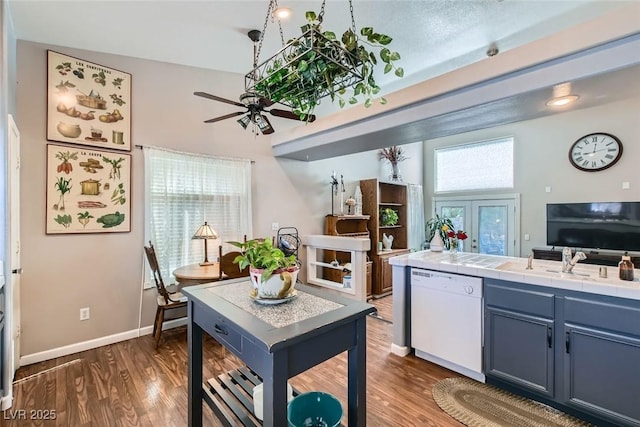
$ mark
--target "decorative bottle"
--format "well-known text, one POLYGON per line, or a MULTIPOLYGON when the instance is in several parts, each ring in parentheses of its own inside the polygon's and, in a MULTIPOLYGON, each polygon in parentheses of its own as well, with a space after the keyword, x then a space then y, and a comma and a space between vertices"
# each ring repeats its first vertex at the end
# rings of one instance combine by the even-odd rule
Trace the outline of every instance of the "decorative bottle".
POLYGON ((355 215, 357 215, 361 216, 362 214, 362 203, 363 205, 362 197, 362 193, 359 185, 358 185, 355 190, 354 198, 356 203, 355 204, 355 215))
POLYGON ((630 281, 634 281, 634 265, 631 261, 631 258, 626 251, 618 265, 619 271, 619 276, 620 280, 630 281))

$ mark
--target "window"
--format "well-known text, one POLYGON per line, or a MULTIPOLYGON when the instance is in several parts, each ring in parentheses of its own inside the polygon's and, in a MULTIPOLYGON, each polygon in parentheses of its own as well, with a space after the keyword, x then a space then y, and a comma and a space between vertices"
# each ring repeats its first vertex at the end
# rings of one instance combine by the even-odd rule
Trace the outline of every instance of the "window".
POLYGON ((206 220, 218 234, 219 239, 208 241, 208 255, 211 260, 216 260, 218 252, 218 244, 229 241, 241 241, 245 235, 250 237, 252 233, 251 202, 251 164, 250 160, 221 158, 177 152, 149 147, 144 147, 145 169, 145 245, 150 240, 154 245, 163 278, 168 282, 173 270, 185 265, 204 261, 204 245, 202 240, 191 240, 193 234, 206 220))
POLYGON ((435 192, 444 192, 509 188, 514 188, 513 155, 513 137, 438 149, 435 150, 435 192))

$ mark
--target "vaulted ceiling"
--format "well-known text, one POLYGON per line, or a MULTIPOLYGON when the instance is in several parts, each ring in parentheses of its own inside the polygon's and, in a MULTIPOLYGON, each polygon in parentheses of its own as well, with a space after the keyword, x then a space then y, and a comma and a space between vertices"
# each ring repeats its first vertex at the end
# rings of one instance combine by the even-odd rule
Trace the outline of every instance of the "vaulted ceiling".
MULTIPOLYGON (((24 40, 244 74, 251 70, 253 59, 253 46, 246 33, 252 29, 263 29, 269 1, 144 1, 86 0, 56 1, 9 0, 9 9, 16 37, 24 40)), ((378 74, 376 79, 387 94, 487 59, 488 48, 494 44, 502 54, 628 6, 636 0, 597 0, 457 0, 385 1, 353 0, 355 27, 371 26, 377 31, 394 37, 390 47, 403 55, 400 64, 406 71, 402 80, 389 75, 378 74)), ((489 105, 479 105, 460 116, 443 116, 441 120, 429 122, 428 130, 440 129, 434 136, 456 132, 455 125, 470 124, 469 118, 481 119, 497 112, 489 105)), ((319 11, 321 1, 292 1, 280 0, 278 5, 292 9, 292 18, 281 23, 285 40, 299 35, 299 27, 304 24, 304 13, 308 10, 319 11)), ((339 33, 350 27, 349 4, 347 0, 327 0, 323 28, 339 33)), ((277 23, 269 18, 263 39, 260 60, 265 60, 282 46, 277 23)), ((513 105, 526 105, 526 99, 511 98, 500 110, 514 112, 513 105)), ((310 153, 296 149, 280 155, 303 159, 310 153)), ((319 116, 336 111, 338 107, 325 103, 317 111, 319 116)), ((399 136, 418 135, 426 126, 404 129, 399 136)), ((327 149, 314 152, 313 158, 323 158, 339 154, 327 149)), ((616 90, 624 93, 630 83, 617 80, 616 90)), ((281 120, 277 127, 282 130, 289 126, 297 126, 296 122, 281 120)), ((597 81, 599 93, 607 92, 609 82, 597 81)), ((245 88, 237 87, 237 95, 241 94, 245 88)), ((522 109, 522 119, 526 118, 526 109, 522 109)), ((383 135, 387 142, 390 136, 388 132, 383 135)), ((370 148, 353 146, 352 150, 370 148)), ((634 73, 623 76, 633 79, 634 73)))

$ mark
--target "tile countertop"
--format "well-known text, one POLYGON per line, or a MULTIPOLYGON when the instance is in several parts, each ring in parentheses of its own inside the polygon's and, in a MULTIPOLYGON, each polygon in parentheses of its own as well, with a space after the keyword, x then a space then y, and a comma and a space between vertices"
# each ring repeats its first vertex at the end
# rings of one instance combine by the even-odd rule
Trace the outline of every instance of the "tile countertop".
POLYGON ((561 273, 561 262, 532 259, 532 270, 526 270, 527 258, 521 258, 469 253, 462 252, 452 256, 448 251, 440 252, 432 252, 427 250, 394 257, 388 261, 395 266, 408 266, 473 276, 490 278, 570 290, 579 291, 631 299, 640 300, 640 270, 636 267, 634 271, 634 281, 623 281, 618 279, 618 268, 609 266, 607 270, 607 278, 599 277, 599 266, 579 262, 573 269, 574 273, 561 273))

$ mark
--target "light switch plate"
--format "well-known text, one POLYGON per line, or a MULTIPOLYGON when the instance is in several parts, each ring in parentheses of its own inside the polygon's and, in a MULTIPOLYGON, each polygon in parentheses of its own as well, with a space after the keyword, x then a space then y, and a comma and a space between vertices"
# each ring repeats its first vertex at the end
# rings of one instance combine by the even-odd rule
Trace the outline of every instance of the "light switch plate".
POLYGON ((551 186, 546 186, 545 188, 545 192, 547 193, 551 193, 551 186))
POLYGON ((630 189, 630 183, 625 181, 626 182, 622 182, 622 189, 630 189))

